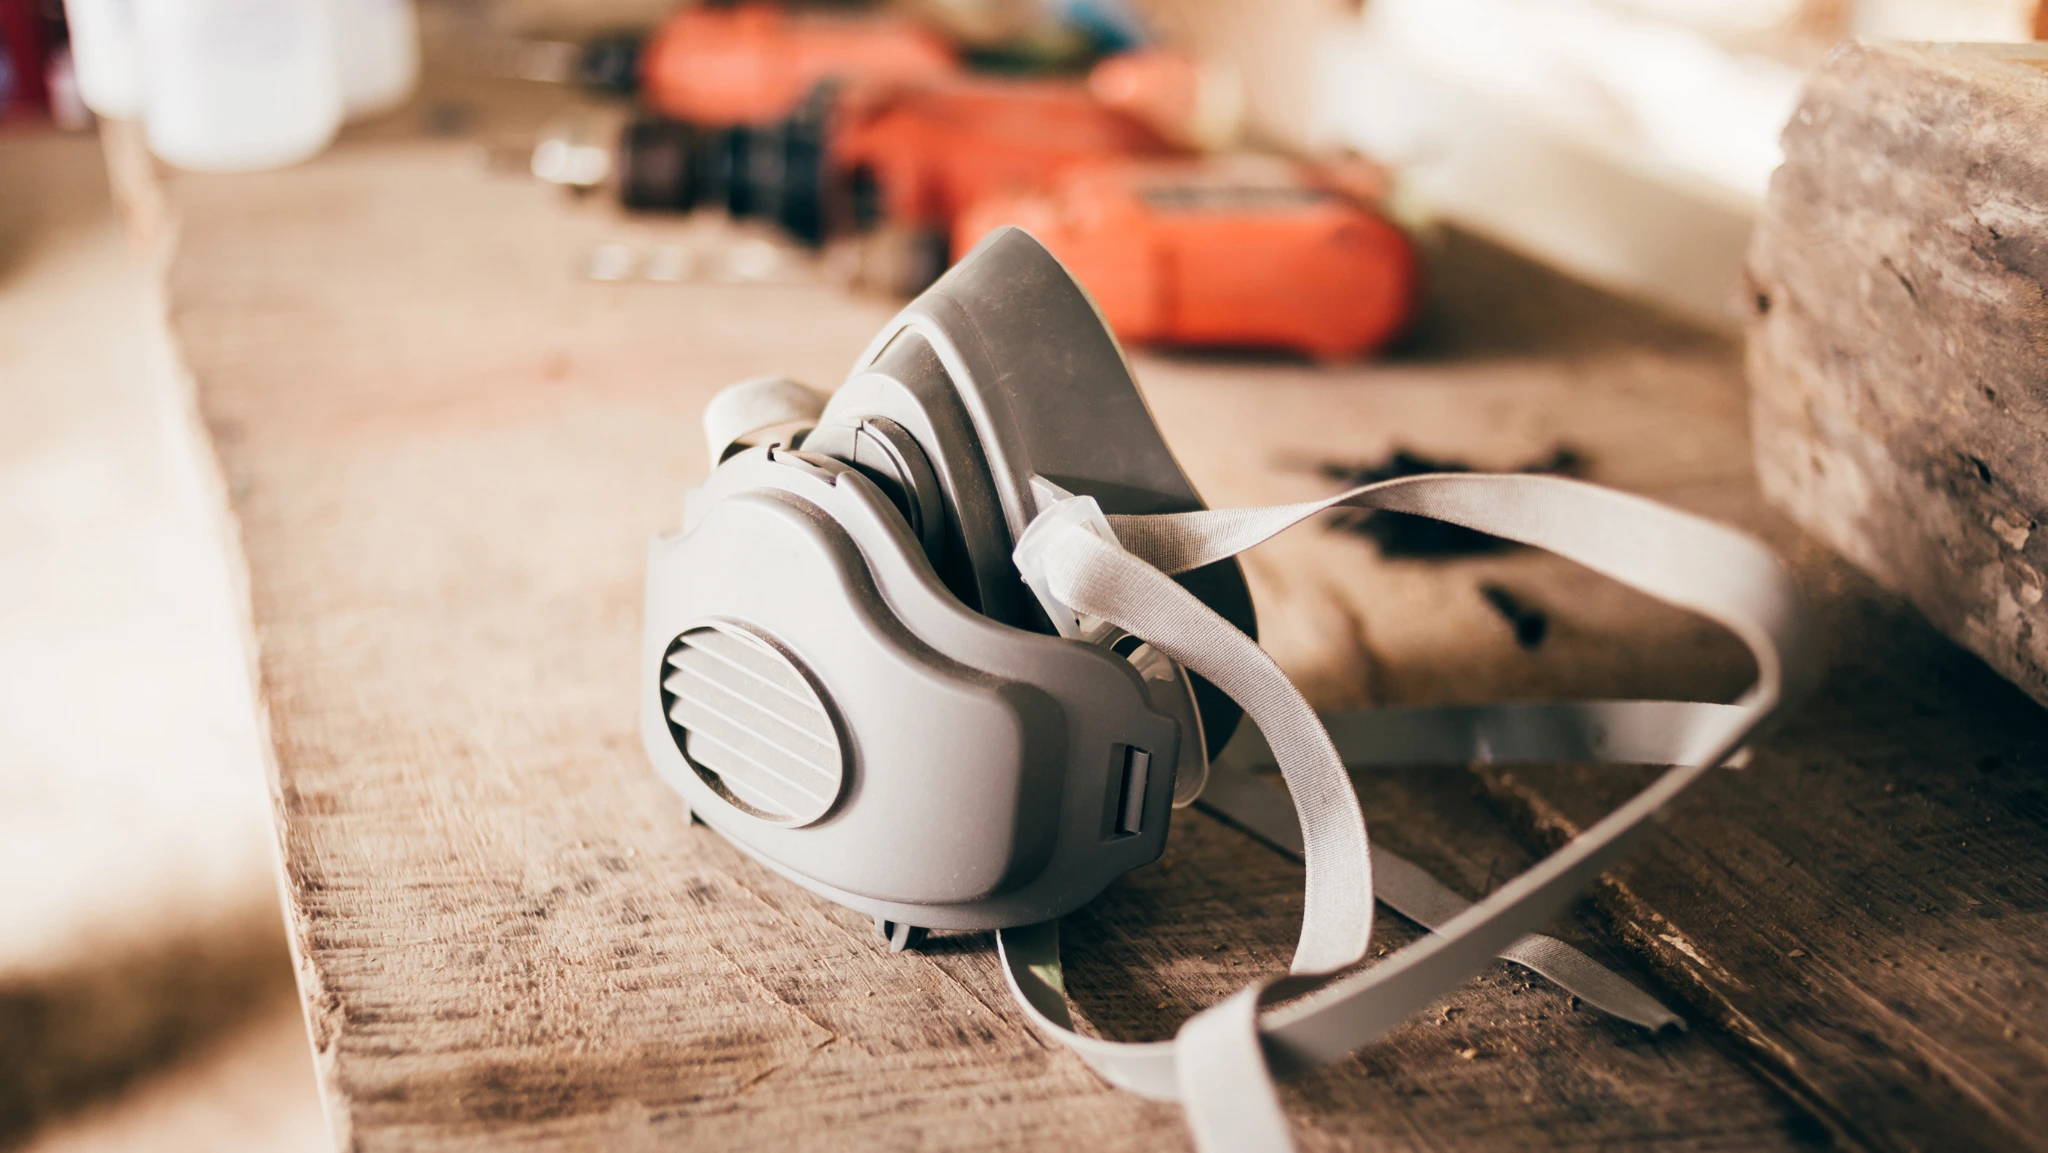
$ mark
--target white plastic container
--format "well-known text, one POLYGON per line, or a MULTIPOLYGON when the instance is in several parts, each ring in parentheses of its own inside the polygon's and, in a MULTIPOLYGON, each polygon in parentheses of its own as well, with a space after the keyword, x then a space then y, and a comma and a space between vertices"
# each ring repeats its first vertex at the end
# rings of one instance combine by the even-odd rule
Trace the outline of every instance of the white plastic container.
POLYGON ((106 118, 132 119, 140 115, 142 96, 141 59, 136 27, 136 0, 65 0, 75 78, 80 98, 93 113, 106 118))
POLYGON ((280 167, 314 156, 331 141, 343 118, 328 0, 141 0, 135 5, 143 53, 143 114, 146 139, 152 153, 175 167, 208 171, 236 171, 280 167))
POLYGON ((376 116, 402 105, 417 87, 420 67, 418 21, 414 0, 330 0, 338 74, 345 116, 350 122, 376 116))

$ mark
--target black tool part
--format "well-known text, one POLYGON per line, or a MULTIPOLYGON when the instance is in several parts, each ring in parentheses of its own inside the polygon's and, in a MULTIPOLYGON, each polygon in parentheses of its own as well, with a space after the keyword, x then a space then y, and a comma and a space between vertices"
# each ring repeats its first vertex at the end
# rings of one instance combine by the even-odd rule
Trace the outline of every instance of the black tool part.
POLYGON ((593 90, 619 95, 631 95, 638 90, 640 60, 646 37, 640 32, 613 32, 599 35, 585 42, 576 60, 574 78, 576 83, 593 90))
POLYGON ((827 135, 838 88, 827 81, 813 90, 786 119, 765 124, 704 125, 652 117, 637 118, 624 129, 619 144, 620 201, 626 208, 649 211, 684 211, 720 204, 735 219, 759 218, 773 222, 802 244, 817 248, 833 235, 866 226, 879 211, 879 193, 870 186, 863 201, 860 188, 848 177, 831 172, 827 135))
POLYGON ((920 292, 934 283, 947 270, 951 247, 951 238, 944 230, 933 227, 914 227, 906 240, 906 259, 902 269, 903 282, 900 287, 906 295, 920 292))
POLYGON ((722 203, 729 215, 736 219, 751 217, 758 212, 756 190, 748 179, 748 151, 754 144, 753 133, 742 126, 728 126, 707 132, 702 152, 704 158, 702 193, 706 203, 722 203))
POLYGON ((838 90, 829 80, 815 87, 784 120, 757 125, 735 125, 716 130, 706 176, 735 218, 755 217, 770 220, 803 245, 820 247, 829 237, 856 225, 851 189, 830 171, 828 132, 838 90))
POLYGON ((925 940, 927 932, 924 928, 876 916, 874 920, 878 935, 885 941, 890 952, 895 953, 917 948, 925 940))
POLYGON ((622 131, 618 147, 618 182, 621 205, 637 211, 690 211, 703 202, 708 178, 713 175, 702 160, 706 142, 702 132, 688 123, 655 118, 639 118, 628 123, 622 131))
POLYGON ((863 165, 850 170, 845 179, 849 222, 855 230, 864 231, 874 227, 880 223, 886 210, 879 178, 871 168, 863 165))
POLYGON ((830 235, 852 225, 850 197, 829 170, 829 131, 839 91, 838 85, 826 80, 812 89, 785 120, 765 131, 774 141, 774 154, 760 156, 754 178, 756 186, 765 192, 765 204, 774 220, 800 242, 813 247, 821 246, 830 235))

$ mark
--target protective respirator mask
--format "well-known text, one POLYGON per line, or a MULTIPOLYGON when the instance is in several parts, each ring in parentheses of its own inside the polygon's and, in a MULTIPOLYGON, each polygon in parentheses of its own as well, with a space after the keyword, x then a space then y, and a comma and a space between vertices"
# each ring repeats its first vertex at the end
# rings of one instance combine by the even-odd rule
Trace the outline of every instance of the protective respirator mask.
POLYGON ((829 400, 783 379, 754 380, 721 392, 704 414, 713 472, 688 499, 683 531, 652 542, 647 585, 642 734, 649 757, 696 818, 793 883, 872 917, 898 950, 929 930, 995 930, 1007 979, 1024 1012, 1118 1087, 1183 1103, 1201 1149, 1283 1149, 1290 1141, 1273 1076, 1345 1057, 1501 956, 1545 975, 1599 1008, 1653 1029, 1677 1019, 1646 994, 1558 940, 1531 934, 1595 878, 1649 818, 1700 777, 1733 759, 1799 681, 1798 598, 1777 559, 1749 537, 1636 497, 1553 476, 1461 474, 1403 477, 1301 505, 1207 510, 1165 446, 1118 347, 1081 289, 1037 242, 1014 228, 993 234, 887 326, 829 400), (1757 680, 1737 702, 1598 701, 1376 710, 1319 716, 1255 642, 1253 608, 1235 555, 1319 513, 1343 506, 1435 518, 1553 552, 1729 629, 1750 648, 1757 680), (1056 922, 1161 853, 1175 807, 1198 799, 1305 861, 1305 917, 1289 975, 1254 985, 1185 1022, 1172 1041, 1121 1044, 1075 1031, 1062 984, 1056 922), (1471 904, 1412 864, 1373 847, 1348 772, 1389 764, 1578 760, 1673 766, 1632 799, 1524 874, 1471 904), (1376 899, 1434 931, 1365 968, 1376 899), (1285 794, 1247 772, 1270 764, 1284 777, 1285 794))

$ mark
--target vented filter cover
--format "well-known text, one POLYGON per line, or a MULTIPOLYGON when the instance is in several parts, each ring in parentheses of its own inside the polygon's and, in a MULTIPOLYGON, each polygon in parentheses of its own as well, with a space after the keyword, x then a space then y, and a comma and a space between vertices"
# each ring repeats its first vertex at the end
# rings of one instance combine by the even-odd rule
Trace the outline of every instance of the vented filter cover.
POLYGON ((844 756, 831 713, 805 673, 788 657, 763 638, 731 625, 693 627, 675 639, 666 656, 661 690, 663 707, 679 748, 695 774, 732 804, 764 821, 791 827, 813 823, 828 813, 839 796, 844 779, 844 756))

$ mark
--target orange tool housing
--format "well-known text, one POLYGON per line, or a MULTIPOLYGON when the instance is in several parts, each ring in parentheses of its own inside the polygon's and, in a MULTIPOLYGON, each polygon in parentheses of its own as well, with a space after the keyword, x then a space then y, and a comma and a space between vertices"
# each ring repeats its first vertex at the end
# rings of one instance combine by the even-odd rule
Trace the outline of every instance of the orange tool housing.
POLYGON ((950 75, 959 69, 958 55, 944 38, 915 23, 904 19, 790 13, 767 3, 749 3, 727 8, 691 4, 680 8, 658 28, 644 50, 640 65, 642 99, 650 109, 668 117, 703 124, 745 124, 765 122, 786 115, 820 80, 859 77, 883 80, 915 80, 950 75))
POLYGON ((1417 308, 1421 285, 1420 261, 1409 235, 1365 202, 1319 180, 1305 167, 1277 161, 1102 162, 1072 170, 1039 195, 984 200, 962 215, 952 236, 959 252, 997 226, 1015 224, 1036 235, 1083 284, 1119 338, 1134 344, 1291 349, 1324 361, 1357 357, 1381 349, 1407 326, 1417 308))
POLYGON ((951 233, 954 220, 970 206, 1000 194, 1034 189, 1074 165, 1120 157, 1173 155, 1185 151, 1145 121, 1101 103, 1081 84, 1051 80, 979 80, 962 78, 939 83, 847 85, 840 95, 828 133, 828 165, 854 186, 872 190, 881 217, 892 224, 951 233))

